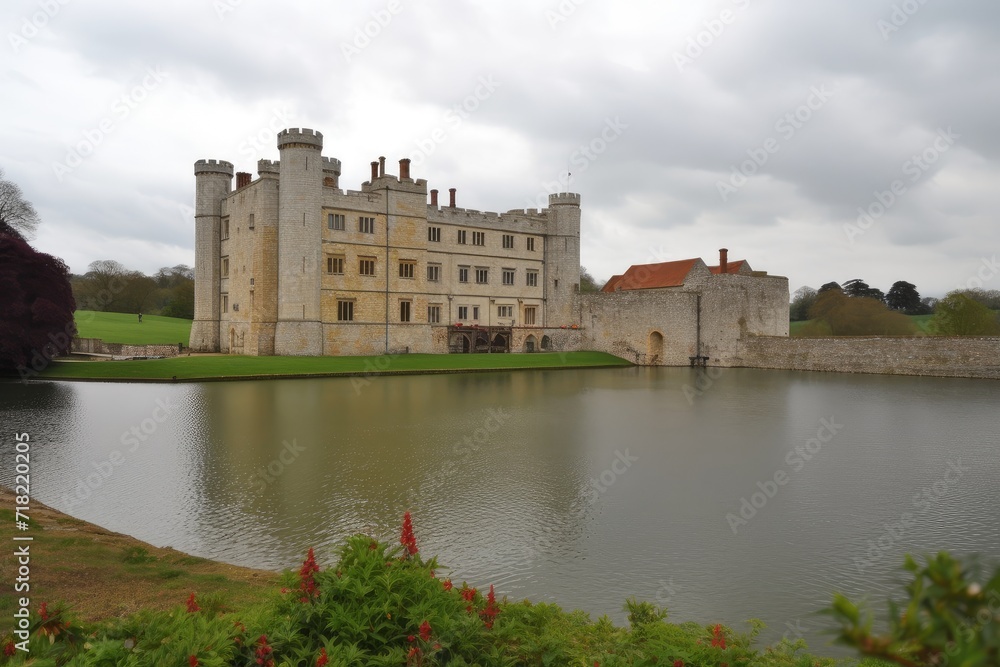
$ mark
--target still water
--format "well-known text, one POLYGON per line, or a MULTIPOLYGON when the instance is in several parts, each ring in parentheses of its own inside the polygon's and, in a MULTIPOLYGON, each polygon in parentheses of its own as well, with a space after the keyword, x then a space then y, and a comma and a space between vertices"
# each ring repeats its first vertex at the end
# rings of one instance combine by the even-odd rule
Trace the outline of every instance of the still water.
MULTIPOLYGON (((752 616, 768 623, 764 642, 802 633, 816 652, 829 654, 826 617, 814 615, 836 591, 877 601, 899 593, 902 554, 942 550, 1000 559, 1000 382, 723 369, 694 393, 695 370, 628 368, 620 369, 165 385, 94 383, 0 383, 0 420, 6 433, 27 431, 32 437, 32 489, 35 499, 80 518, 155 544, 240 565, 271 569, 296 568, 311 545, 327 564, 344 537, 362 531, 395 541, 403 512, 411 510, 420 549, 451 568, 451 576, 510 596, 558 603, 623 622, 622 603, 631 595, 667 606, 672 620, 721 621, 739 627, 752 616)), ((12 447, 2 447, 0 483, 12 483, 12 447)))

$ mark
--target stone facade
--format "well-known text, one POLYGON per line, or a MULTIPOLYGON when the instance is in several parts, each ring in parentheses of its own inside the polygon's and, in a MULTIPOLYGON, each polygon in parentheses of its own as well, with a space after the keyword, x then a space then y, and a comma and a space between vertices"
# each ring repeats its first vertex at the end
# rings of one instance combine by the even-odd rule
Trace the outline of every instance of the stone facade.
POLYGON ((279 161, 259 160, 257 180, 237 173, 237 188, 232 190, 233 165, 225 161, 201 160, 196 163, 196 303, 191 348, 251 355, 353 355, 392 352, 448 352, 486 330, 509 350, 554 348, 558 341, 569 344, 557 333, 578 323, 580 196, 572 193, 552 194, 548 209, 515 209, 502 214, 457 208, 453 189, 447 206, 438 205, 436 189, 428 192, 427 181, 409 177, 409 160, 400 160, 400 176, 386 175, 384 158, 372 163, 372 178, 355 191, 339 188, 340 160, 322 156, 323 134, 307 129, 287 129, 278 134, 279 161))
POLYGON ((755 368, 816 371, 980 378, 1000 379, 1000 338, 992 337, 861 337, 793 338, 748 336, 739 341, 734 365, 755 368))
POLYGON ((109 343, 97 338, 84 338, 74 337, 71 346, 71 352, 81 354, 103 355, 115 357, 172 357, 180 355, 180 344, 154 344, 140 345, 117 343, 109 343))
POLYGON ((190 341, 193 350, 252 355, 364 355, 405 352, 439 353, 473 351, 604 350, 640 364, 688 365, 693 357, 706 357, 709 364, 732 365, 737 358, 739 338, 748 335, 788 335, 788 280, 752 271, 746 262, 709 267, 699 260, 686 260, 683 281, 664 289, 633 289, 586 295, 579 293, 581 202, 578 193, 550 194, 548 208, 485 212, 457 207, 453 188, 446 206, 438 204, 438 190, 428 190, 426 180, 410 178, 410 160, 399 160, 399 176, 385 174, 385 158, 371 162, 371 178, 356 191, 340 189, 341 161, 322 155, 323 134, 309 129, 286 129, 277 135, 280 161, 259 160, 257 180, 241 172, 232 190, 233 164, 204 159, 196 162, 196 258, 195 317, 190 341))

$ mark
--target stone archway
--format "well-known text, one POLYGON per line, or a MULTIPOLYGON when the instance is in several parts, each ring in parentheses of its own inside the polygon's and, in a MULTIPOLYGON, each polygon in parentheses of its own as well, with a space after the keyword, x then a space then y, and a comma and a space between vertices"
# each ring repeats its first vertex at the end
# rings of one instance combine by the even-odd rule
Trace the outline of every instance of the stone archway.
POLYGON ((537 340, 534 335, 530 334, 525 338, 524 344, 524 351, 530 353, 536 351, 537 345, 537 340))
POLYGON ((547 335, 543 335, 541 342, 541 350, 547 350, 551 349, 551 338, 547 335))
POLYGON ((647 353, 647 363, 651 365, 658 365, 662 363, 663 358, 664 336, 658 331, 654 331, 649 334, 647 353))

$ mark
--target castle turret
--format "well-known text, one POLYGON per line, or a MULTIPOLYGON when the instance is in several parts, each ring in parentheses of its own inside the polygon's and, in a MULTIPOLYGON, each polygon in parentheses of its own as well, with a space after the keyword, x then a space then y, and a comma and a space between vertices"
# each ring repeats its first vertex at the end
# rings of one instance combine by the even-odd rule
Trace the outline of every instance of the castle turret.
POLYGON ((279 355, 316 356, 323 354, 323 333, 321 321, 322 197, 324 170, 333 167, 322 159, 322 133, 306 128, 293 128, 280 131, 277 142, 280 156, 278 207, 278 318, 275 333, 275 353, 279 355))
POLYGON ((545 264, 545 319, 545 326, 551 327, 578 324, 577 297, 580 279, 580 226, 581 220, 580 195, 575 193, 549 194, 549 206, 546 210, 547 220, 547 233, 544 250, 545 264))
POLYGON ((231 191, 234 166, 229 162, 213 160, 200 160, 193 165, 196 182, 195 225, 195 279, 194 314, 189 343, 193 351, 216 352, 220 350, 220 258, 222 201, 231 191))

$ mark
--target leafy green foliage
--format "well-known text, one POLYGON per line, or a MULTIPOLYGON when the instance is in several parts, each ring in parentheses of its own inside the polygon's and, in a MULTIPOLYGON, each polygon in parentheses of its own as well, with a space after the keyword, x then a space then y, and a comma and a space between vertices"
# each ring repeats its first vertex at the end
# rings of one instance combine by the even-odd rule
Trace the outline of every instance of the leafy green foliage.
POLYGON ((863 654, 908 667, 927 667, 941 665, 976 667, 1000 664, 1000 567, 985 584, 977 582, 975 568, 967 567, 949 554, 943 552, 927 559, 922 566, 908 555, 904 567, 913 577, 906 589, 910 599, 901 604, 889 601, 888 632, 876 634, 872 615, 841 595, 837 595, 827 612, 841 625, 837 640, 857 649, 863 654))
POLYGON ((1000 325, 997 314, 965 293, 953 292, 937 303, 934 316, 931 322, 932 330, 941 335, 983 335, 987 336, 1000 334, 1000 325))
POLYGON ((902 314, 888 310, 881 300, 859 296, 851 297, 836 289, 830 289, 819 294, 809 313, 813 321, 808 323, 799 331, 799 335, 812 336, 832 335, 837 336, 864 335, 912 335, 915 331, 915 327, 909 318, 902 314))

